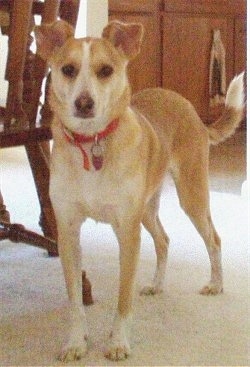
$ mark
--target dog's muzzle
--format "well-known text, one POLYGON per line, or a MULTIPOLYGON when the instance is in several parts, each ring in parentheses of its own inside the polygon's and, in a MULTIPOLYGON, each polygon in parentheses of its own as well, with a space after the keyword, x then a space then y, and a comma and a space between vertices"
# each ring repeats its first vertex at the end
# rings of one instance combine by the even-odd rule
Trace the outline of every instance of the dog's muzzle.
POLYGON ((95 105, 94 101, 88 93, 83 93, 76 99, 74 103, 75 107, 75 117, 84 118, 89 118, 94 117, 94 105, 95 105))

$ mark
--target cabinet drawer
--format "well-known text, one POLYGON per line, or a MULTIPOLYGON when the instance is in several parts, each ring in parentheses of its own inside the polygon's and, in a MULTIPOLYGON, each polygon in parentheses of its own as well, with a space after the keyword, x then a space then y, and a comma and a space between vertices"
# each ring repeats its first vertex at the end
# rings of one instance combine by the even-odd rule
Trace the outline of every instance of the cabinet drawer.
POLYGON ((246 14, 247 0, 208 0, 164 0, 164 10, 167 12, 181 12, 185 13, 186 12, 191 13, 202 14, 207 13, 214 14, 222 15, 220 14, 229 15, 242 15, 246 14))
POLYGON ((112 12, 143 12, 150 12, 148 13, 154 12, 157 8, 157 4, 161 3, 160 2, 159 0, 150 0, 152 1, 144 0, 109 0, 109 11, 112 12))

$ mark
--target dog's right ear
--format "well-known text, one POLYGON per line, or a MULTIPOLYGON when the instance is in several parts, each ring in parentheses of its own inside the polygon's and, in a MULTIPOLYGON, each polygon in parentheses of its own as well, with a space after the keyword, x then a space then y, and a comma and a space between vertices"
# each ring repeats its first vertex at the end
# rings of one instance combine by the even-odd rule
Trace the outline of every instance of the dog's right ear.
POLYGON ((60 20, 50 24, 43 24, 40 26, 35 27, 35 35, 37 46, 37 52, 40 57, 46 61, 48 61, 57 49, 63 46, 63 45, 67 39, 74 36, 74 28, 68 23, 64 21, 60 20))

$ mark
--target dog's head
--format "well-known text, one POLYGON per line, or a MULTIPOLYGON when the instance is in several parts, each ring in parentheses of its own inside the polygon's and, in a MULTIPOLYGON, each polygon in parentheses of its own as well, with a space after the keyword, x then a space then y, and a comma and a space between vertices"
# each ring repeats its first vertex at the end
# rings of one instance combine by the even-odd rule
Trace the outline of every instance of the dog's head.
POLYGON ((104 129, 111 120, 118 117, 130 102, 130 90, 127 78, 126 69, 128 62, 139 53, 143 34, 143 28, 141 24, 126 24, 116 21, 110 22, 103 31, 102 38, 90 38, 74 39, 74 29, 64 21, 57 21, 51 24, 36 27, 35 31, 38 53, 47 62, 51 69, 52 81, 52 89, 51 98, 54 111, 66 126, 73 131, 92 135, 99 131, 104 129))

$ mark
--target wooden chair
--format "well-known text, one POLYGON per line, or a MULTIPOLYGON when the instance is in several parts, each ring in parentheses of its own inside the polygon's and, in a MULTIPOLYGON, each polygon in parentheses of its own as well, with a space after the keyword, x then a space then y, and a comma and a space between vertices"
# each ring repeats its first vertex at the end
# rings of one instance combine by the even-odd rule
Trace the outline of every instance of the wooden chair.
MULTIPOLYGON (((50 125, 52 115, 45 96, 45 102, 40 106, 42 84, 47 71, 45 62, 30 50, 32 39, 31 32, 34 25, 34 15, 41 15, 41 23, 51 23, 59 16, 75 26, 78 13, 80 0, 0 0, 0 23, 3 18, 5 23, 1 27, 2 33, 8 35, 8 54, 6 72, 6 79, 9 83, 6 107, 0 107, 0 148, 19 146, 24 146, 28 157, 35 183, 41 209, 40 223, 44 236, 27 230, 21 224, 11 224, 9 213, 5 205, 0 191, 0 240, 7 238, 15 242, 23 242, 47 249, 48 253, 52 256, 58 255, 56 240, 57 236, 56 224, 53 211, 49 197, 49 140, 52 139, 50 125)), ((83 295, 84 303, 92 303, 90 284, 85 279, 85 272, 83 272, 83 295)))

